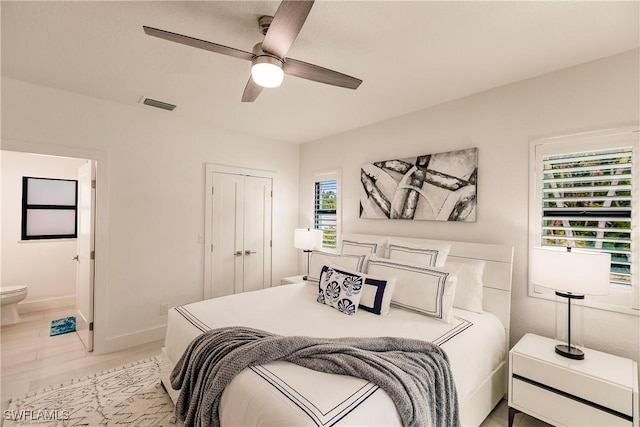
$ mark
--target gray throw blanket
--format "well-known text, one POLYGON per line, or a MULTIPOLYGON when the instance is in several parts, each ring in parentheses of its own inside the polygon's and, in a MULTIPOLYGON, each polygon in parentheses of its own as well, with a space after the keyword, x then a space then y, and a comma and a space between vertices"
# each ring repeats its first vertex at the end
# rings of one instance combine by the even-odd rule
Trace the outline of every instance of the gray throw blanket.
POLYGON ((393 400, 401 417, 404 426, 456 426, 460 425, 456 391, 447 356, 438 346, 424 341, 400 338, 342 338, 332 339, 296 336, 281 336, 254 329, 242 327, 226 327, 205 332, 193 340, 174 368, 171 374, 172 387, 180 392, 175 411, 178 418, 184 421, 186 426, 219 426, 218 410, 222 394, 225 388, 239 372, 248 367, 278 360, 290 362, 313 370, 356 377, 367 380, 383 389, 393 400))

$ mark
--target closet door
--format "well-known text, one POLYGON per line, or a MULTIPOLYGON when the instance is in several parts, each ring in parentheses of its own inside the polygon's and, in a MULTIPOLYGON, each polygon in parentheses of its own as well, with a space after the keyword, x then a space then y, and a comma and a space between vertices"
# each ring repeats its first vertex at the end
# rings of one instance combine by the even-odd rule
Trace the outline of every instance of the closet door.
POLYGON ((259 177, 248 177, 244 180, 244 224, 243 243, 244 247, 243 268, 244 279, 243 284, 243 291, 248 291, 260 289, 270 286, 271 268, 271 199, 271 179, 259 177))
POLYGON ((271 193, 272 182, 270 178, 258 177, 214 172, 212 178, 211 243, 211 279, 209 295, 214 296, 222 296, 245 291, 261 289, 270 286, 271 276, 271 193))
POLYGON ((243 233, 244 177, 237 175, 218 173, 213 173, 213 194, 212 230, 213 234, 212 259, 212 281, 211 285, 215 296, 223 296, 242 291, 243 285, 243 233))

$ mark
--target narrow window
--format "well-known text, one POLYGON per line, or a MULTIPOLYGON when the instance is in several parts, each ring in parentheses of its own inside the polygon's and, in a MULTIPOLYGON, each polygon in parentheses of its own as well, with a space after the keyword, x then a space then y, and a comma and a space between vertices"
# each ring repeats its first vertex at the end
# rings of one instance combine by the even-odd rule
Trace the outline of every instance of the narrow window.
POLYGON ((23 177, 22 200, 22 213, 21 236, 22 240, 77 238, 77 180, 72 180, 45 178, 23 177))
POLYGON ((323 248, 336 248, 337 244, 337 181, 334 179, 315 181, 314 210, 314 228, 318 229, 323 231, 323 248))

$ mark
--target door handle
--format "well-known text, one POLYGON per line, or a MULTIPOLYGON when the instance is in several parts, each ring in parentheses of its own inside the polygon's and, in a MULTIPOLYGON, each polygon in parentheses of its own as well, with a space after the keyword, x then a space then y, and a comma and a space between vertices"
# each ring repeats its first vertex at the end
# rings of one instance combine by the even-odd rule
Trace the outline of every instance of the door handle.
POLYGON ((233 254, 236 256, 241 256, 243 255, 242 251, 237 251, 233 254))
POLYGON ((248 255, 256 253, 255 251, 245 250, 245 255, 248 255))
POLYGON ((79 255, 77 255, 71 258, 71 259, 76 261, 79 262, 79 255))

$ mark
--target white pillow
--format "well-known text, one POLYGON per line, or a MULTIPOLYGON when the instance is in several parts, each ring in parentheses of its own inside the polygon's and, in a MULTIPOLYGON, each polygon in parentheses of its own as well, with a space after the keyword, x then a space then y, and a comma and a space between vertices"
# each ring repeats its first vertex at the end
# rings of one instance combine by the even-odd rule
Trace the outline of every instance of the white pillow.
POLYGON ((385 247, 387 239, 385 238, 367 238, 345 234, 342 238, 341 253, 346 254, 365 255, 370 256, 374 255, 382 257, 384 256, 385 247))
POLYGON ((392 296, 395 289, 395 278, 386 278, 373 276, 368 273, 365 279, 365 284, 360 302, 360 308, 371 313, 386 316, 389 314, 390 306, 392 300, 392 296))
POLYGON ((453 316, 453 304, 457 280, 456 271, 448 267, 425 267, 418 264, 395 260, 373 257, 369 262, 370 273, 396 278, 395 289, 392 296, 392 305, 418 312, 441 320, 447 323, 451 323, 453 316))
POLYGON ((322 267, 319 283, 318 302, 330 306, 347 315, 355 315, 361 298, 364 284, 364 278, 358 274, 352 274, 348 272, 330 267, 326 265, 322 267))
POLYGON ((366 257, 365 255, 336 254, 313 250, 310 255, 309 264, 309 271, 307 281, 315 283, 319 282, 322 267, 329 264, 333 264, 354 271, 361 272, 363 268, 366 257))
POLYGON ((402 261, 406 261, 414 263, 418 263, 424 266, 441 267, 445 265, 446 259, 450 251, 451 244, 421 244, 390 239, 388 249, 388 258, 402 261))
POLYGON ((389 312, 393 292, 395 288, 395 278, 382 277, 359 273, 338 267, 330 263, 329 267, 352 274, 359 274, 364 280, 362 293, 359 304, 359 308, 377 315, 387 316, 389 312))
POLYGON ((447 261, 446 266, 458 269, 458 279, 454 301, 454 306, 466 310, 479 313, 483 312, 482 304, 483 294, 483 284, 482 280, 485 267, 485 262, 481 260, 465 260, 463 261, 447 261))

